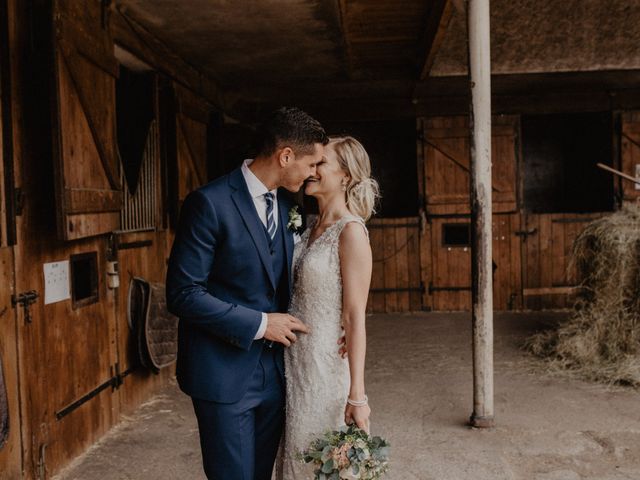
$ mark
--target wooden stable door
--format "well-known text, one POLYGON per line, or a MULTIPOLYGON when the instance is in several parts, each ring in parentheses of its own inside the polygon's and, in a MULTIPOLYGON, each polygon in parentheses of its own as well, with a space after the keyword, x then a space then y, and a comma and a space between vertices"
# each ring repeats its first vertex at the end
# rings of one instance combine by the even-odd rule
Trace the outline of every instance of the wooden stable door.
MULTIPOLYGON (((423 255, 429 259, 422 267, 423 282, 426 288, 424 300, 425 307, 435 310, 469 310, 471 306, 471 275, 469 174, 470 162, 468 117, 434 117, 421 120, 419 126, 422 131, 422 140, 419 144, 419 171, 422 175, 421 189, 428 226, 423 231, 423 255)), ((522 279, 520 242, 517 233, 520 228, 520 217, 517 211, 517 183, 516 178, 518 155, 518 118, 513 116, 497 116, 493 118, 492 133, 493 260, 494 272, 494 307, 498 310, 508 310, 520 308, 522 301, 522 279)))
POLYGON ((574 241, 587 224, 596 219, 602 217, 603 213, 570 214, 566 213, 546 214, 532 214, 524 213, 522 217, 522 228, 519 233, 521 239, 523 264, 523 307, 527 309, 546 309, 567 308, 572 305, 578 281, 575 270, 571 264, 571 255, 574 241))
MULTIPOLYGON (((470 221, 468 217, 433 218, 430 226, 431 242, 431 263, 427 288, 428 303, 431 309, 439 311, 471 310, 471 268, 470 221)), ((520 222, 518 214, 494 214, 493 219, 493 260, 494 308, 498 310, 511 310, 521 308, 521 270, 520 241, 516 235, 520 222)))
MULTIPOLYGON (((470 163, 470 152, 468 119, 464 117, 436 117, 424 119, 422 123, 422 152, 421 167, 424 180, 422 184, 424 189, 423 193, 427 215, 457 215, 470 213, 470 199, 469 195, 470 181, 469 173, 470 163)), ((516 211, 516 166, 517 158, 516 141, 518 128, 517 117, 509 116, 493 117, 492 132, 492 185, 493 211, 503 213, 516 211)))
MULTIPOLYGON (((24 478, 45 478, 84 450, 111 427, 118 415, 118 406, 112 391, 112 380, 116 365, 115 294, 106 285, 107 262, 111 254, 107 236, 102 234, 118 227, 121 200, 115 143, 114 78, 117 68, 101 3, 81 4, 59 1, 53 2, 55 23, 54 81, 50 92, 33 92, 38 100, 23 106, 25 116, 44 116, 50 100, 54 109, 53 126, 43 122, 24 127, 22 150, 18 157, 24 172, 54 171, 55 193, 50 175, 26 174, 20 180, 25 202, 18 226, 16 253, 16 295, 28 295, 32 290, 37 295, 28 306, 16 308, 20 343, 20 383, 22 407, 22 433, 24 454, 24 478), (55 298, 47 297, 55 284, 70 288, 55 298)), ((35 59, 32 66, 44 70, 49 63, 35 59)), ((40 72, 49 84, 51 72, 40 72)), ((48 21, 44 14, 36 18, 41 22, 48 21)))
POLYGON ((6 0, 0 0, 0 76, 0 479, 9 479, 20 478, 22 466, 22 452, 20 428, 18 345, 16 334, 16 311, 12 305, 15 281, 13 236, 15 219, 6 200, 13 194, 13 134, 11 108, 10 81, 10 69, 8 51, 8 12, 6 0), (4 186, 9 186, 8 192, 4 186))

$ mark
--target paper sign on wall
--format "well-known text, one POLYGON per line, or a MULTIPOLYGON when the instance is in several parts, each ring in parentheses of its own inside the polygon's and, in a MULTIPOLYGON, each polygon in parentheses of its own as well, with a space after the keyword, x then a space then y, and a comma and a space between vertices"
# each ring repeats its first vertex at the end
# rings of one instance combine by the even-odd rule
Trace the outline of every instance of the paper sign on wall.
POLYGON ((46 263, 43 265, 44 271, 45 287, 44 304, 49 304, 69 299, 71 298, 70 292, 69 271, 69 260, 60 262, 46 263))

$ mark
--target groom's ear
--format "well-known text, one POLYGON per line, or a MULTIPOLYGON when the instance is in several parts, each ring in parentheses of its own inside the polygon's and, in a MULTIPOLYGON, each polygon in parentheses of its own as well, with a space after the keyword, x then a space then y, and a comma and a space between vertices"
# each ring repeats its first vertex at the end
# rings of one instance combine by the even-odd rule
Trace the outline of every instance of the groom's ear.
POLYGON ((292 161, 293 161, 295 156, 291 147, 285 147, 278 151, 278 158, 280 166, 284 168, 285 167, 292 161))

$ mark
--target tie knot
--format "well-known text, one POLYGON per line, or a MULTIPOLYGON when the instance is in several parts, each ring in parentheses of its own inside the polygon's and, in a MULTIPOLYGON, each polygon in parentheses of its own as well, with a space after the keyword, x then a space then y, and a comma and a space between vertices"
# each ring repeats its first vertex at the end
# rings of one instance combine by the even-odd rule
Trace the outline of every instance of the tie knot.
POLYGON ((272 192, 268 192, 264 194, 264 196, 268 204, 272 203, 274 199, 274 195, 272 192))

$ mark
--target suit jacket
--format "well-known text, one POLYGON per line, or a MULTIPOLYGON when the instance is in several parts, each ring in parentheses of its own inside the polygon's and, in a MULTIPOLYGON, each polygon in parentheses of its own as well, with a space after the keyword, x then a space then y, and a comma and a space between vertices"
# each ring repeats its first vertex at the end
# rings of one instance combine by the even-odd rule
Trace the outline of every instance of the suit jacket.
MULTIPOLYGON (((272 312, 277 285, 272 269, 268 241, 264 227, 258 216, 240 168, 190 193, 185 200, 181 212, 179 225, 169 260, 166 283, 168 309, 180 318, 177 367, 177 379, 182 390, 192 397, 223 403, 234 403, 242 398, 264 347, 263 340, 253 340, 261 322, 262 312, 272 312)), ((279 217, 278 234, 284 237, 289 288, 285 293, 288 304, 291 287, 291 266, 293 250, 293 234, 287 229, 288 213, 293 203, 283 195, 278 194, 279 217)), ((277 358, 282 368, 282 356, 281 351, 277 358)))

